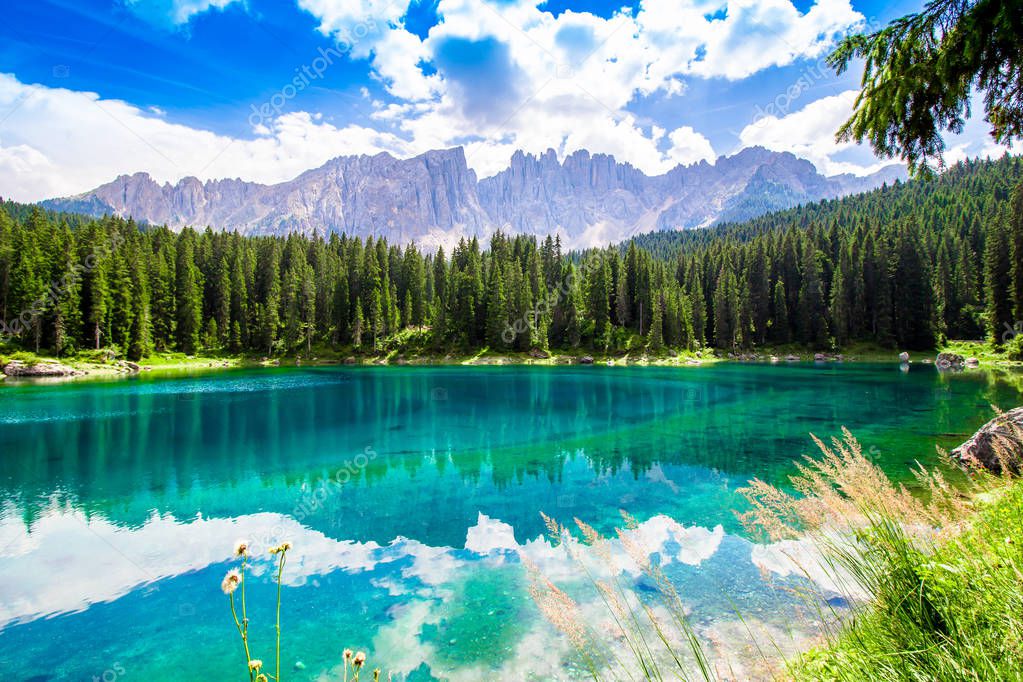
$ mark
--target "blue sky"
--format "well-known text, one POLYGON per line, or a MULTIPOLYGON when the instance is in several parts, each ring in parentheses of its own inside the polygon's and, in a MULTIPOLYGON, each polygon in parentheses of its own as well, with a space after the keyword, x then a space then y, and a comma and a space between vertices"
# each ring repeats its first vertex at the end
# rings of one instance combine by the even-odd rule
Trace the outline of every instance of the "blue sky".
MULTIPOLYGON (((81 192, 123 173, 144 170, 158 179, 237 177, 265 182, 283 181, 336 155, 386 152, 405 157, 434 148, 464 145, 469 164, 482 176, 499 171, 516 148, 537 154, 550 147, 563 156, 579 148, 609 153, 650 173, 731 153, 752 143, 793 152, 814 162, 824 173, 867 172, 879 164, 865 149, 834 144, 832 133, 850 109, 859 74, 837 77, 819 64, 839 35, 919 8, 919 2, 886 3, 833 0, 640 0, 628 3, 509 0, 119 0, 40 1, 7 6, 0 30, 0 195, 25 200, 81 192)), ((966 135, 950 142, 953 157, 993 151, 982 125, 972 125, 966 135)))

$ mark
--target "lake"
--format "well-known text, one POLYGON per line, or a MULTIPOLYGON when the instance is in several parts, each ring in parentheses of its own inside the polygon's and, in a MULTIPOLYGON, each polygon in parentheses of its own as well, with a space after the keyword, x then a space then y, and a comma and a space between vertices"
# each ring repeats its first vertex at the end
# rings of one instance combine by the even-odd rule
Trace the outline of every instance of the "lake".
MULTIPOLYGON (((814 633, 791 590, 802 581, 771 548, 752 544, 734 515, 744 504, 736 489, 754 477, 784 485, 794 458, 814 452, 809 433, 829 438, 847 425, 878 464, 903 481, 914 461, 936 463, 935 444, 952 448, 991 417, 991 403, 1006 409, 1019 403, 1017 390, 986 372, 948 374, 920 365, 804 364, 724 364, 690 368, 556 367, 347 367, 244 370, 169 378, 0 386, 0 670, 14 680, 117 680, 244 679, 242 650, 219 582, 231 566, 233 541, 245 537, 259 550, 286 539, 294 545, 285 574, 282 666, 288 680, 338 679, 342 648, 365 649, 370 664, 412 679, 568 679, 580 674, 565 644, 541 618, 529 595, 523 554, 556 579, 573 580, 563 553, 544 538, 542 511, 569 524, 575 516, 611 533, 627 509, 681 593, 699 635, 719 644, 740 630, 734 608, 766 630, 802 643, 814 633)), ((267 560, 258 559, 248 582, 254 656, 272 660, 274 590, 267 560)), ((645 590, 643 575, 622 573, 629 589, 645 590)))

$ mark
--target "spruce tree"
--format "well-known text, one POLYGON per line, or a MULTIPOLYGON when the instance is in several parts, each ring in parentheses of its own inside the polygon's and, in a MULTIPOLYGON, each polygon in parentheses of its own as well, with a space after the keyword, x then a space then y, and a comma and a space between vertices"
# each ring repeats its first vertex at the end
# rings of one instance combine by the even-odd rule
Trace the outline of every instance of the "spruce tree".
POLYGON ((11 285, 11 307, 14 312, 13 320, 9 325, 16 336, 27 342, 39 353, 41 343, 43 316, 49 306, 49 300, 46 295, 48 284, 45 278, 47 273, 44 257, 39 247, 38 236, 47 230, 47 219, 42 209, 37 206, 32 209, 23 228, 15 232, 15 246, 13 250, 13 260, 10 271, 11 285))
POLYGON ((770 337, 773 343, 780 344, 788 344, 791 340, 791 330, 788 313, 787 296, 784 282, 779 279, 775 283, 773 300, 771 330, 770 337))
POLYGON ((716 348, 729 350, 734 349, 739 341, 739 305, 736 279, 730 267, 726 264, 720 268, 717 286, 713 295, 714 321, 714 340, 716 348))
POLYGON ((647 338, 648 344, 651 350, 660 350, 664 344, 663 317, 663 303, 660 296, 656 294, 653 304, 653 310, 650 328, 647 338))
POLYGON ((175 297, 176 301, 177 347, 186 354, 193 354, 198 350, 202 323, 201 315, 202 305, 201 295, 202 287, 199 281, 199 272, 194 261, 194 233, 187 229, 182 234, 178 244, 177 253, 175 297))
POLYGON ((1006 232, 1009 243, 1012 290, 1012 313, 1014 321, 1023 321, 1023 182, 1020 182, 1013 190, 1006 218, 1006 232))
MULTIPOLYGON (((491 348, 498 349, 505 348, 513 339, 506 340, 506 330, 509 324, 508 305, 505 293, 504 280, 500 263, 495 262, 491 264, 487 288, 488 299, 487 304, 487 343, 491 348)), ((511 318, 511 324, 515 323, 514 318, 511 318)))
POLYGON ((588 279, 587 294, 587 311, 589 319, 593 321, 594 327, 594 340, 601 339, 605 336, 610 321, 609 308, 610 286, 610 271, 606 260, 601 254, 594 254, 589 262, 590 275, 588 279))
POLYGON ((804 255, 802 271, 802 285, 799 296, 799 324, 800 341, 811 345, 817 348, 824 348, 827 344, 828 336, 825 297, 818 260, 818 251, 812 243, 807 243, 804 248, 804 255))
POLYGON ((934 330, 934 296, 931 270, 926 262, 922 247, 918 240, 912 238, 908 230, 904 228, 899 236, 897 246, 897 256, 893 279, 893 298, 895 337, 900 346, 911 349, 932 349, 936 341, 934 330))
POLYGON ((852 290, 851 282, 852 276, 849 249, 842 249, 835 271, 834 269, 829 310, 830 328, 837 344, 841 346, 847 343, 850 337, 852 310, 851 302, 852 290))
POLYGON ((989 340, 995 345, 1000 345, 1017 332, 1013 316, 1012 281, 1010 246, 1006 223, 1008 219, 1004 216, 992 221, 987 232, 985 246, 984 261, 985 294, 987 301, 987 311, 989 340))

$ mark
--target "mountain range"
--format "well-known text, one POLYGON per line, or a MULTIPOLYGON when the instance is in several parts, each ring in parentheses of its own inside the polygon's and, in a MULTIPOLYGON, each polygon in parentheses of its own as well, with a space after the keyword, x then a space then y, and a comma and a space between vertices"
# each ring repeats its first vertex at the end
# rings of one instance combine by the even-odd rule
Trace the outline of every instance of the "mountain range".
POLYGON ((255 235, 347 233, 362 236, 386 236, 393 242, 415 241, 423 245, 448 244, 465 235, 484 236, 495 230, 538 235, 560 234, 566 245, 576 247, 604 244, 655 230, 698 228, 726 221, 742 220, 803 203, 865 191, 907 177, 904 167, 894 164, 868 176, 842 175, 827 177, 819 173, 812 163, 788 153, 750 147, 715 161, 676 166, 665 174, 651 176, 608 155, 577 151, 560 161, 553 149, 539 156, 516 151, 508 168, 482 180, 468 167, 462 147, 430 151, 406 160, 383 154, 338 157, 287 182, 269 185, 234 179, 201 181, 193 176, 162 185, 143 172, 123 176, 80 195, 43 201, 47 208, 99 216, 111 214, 178 229, 205 226, 255 235))

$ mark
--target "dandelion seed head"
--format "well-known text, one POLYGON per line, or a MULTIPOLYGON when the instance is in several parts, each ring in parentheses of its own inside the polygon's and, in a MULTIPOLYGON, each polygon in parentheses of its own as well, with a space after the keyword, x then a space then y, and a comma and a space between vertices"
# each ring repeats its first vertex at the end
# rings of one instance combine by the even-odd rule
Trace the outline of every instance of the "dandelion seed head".
POLYGON ((251 659, 249 662, 249 669, 253 671, 259 671, 263 666, 263 662, 259 659, 251 659))
POLYGON ((224 593, 228 595, 232 594, 237 588, 241 581, 241 573, 236 569, 232 569, 227 572, 222 582, 221 588, 224 593))
POLYGON ((234 546, 234 555, 238 557, 248 556, 249 545, 246 540, 237 540, 234 546))

